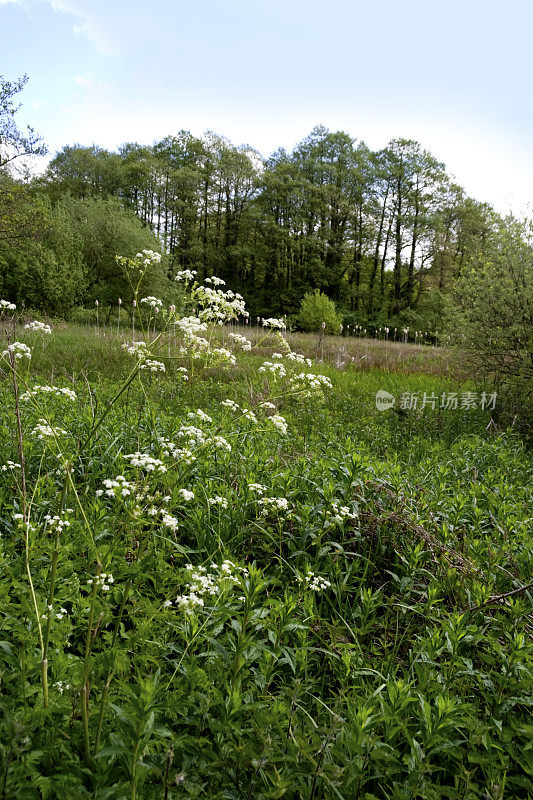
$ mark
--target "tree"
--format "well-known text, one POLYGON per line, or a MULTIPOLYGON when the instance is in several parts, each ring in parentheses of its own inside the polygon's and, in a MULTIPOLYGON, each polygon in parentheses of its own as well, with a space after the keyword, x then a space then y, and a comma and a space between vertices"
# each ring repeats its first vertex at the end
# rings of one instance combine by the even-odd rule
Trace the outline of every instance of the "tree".
MULTIPOLYGON (((139 251, 146 249, 159 250, 159 243, 154 235, 142 223, 134 213, 125 209, 117 197, 83 199, 67 198, 58 205, 61 214, 66 214, 73 231, 78 238, 84 265, 86 289, 81 301, 92 303, 97 299, 100 303, 112 305, 117 304, 119 296, 125 302, 132 300, 132 292, 126 277, 114 259, 116 255, 132 257, 139 251)), ((148 293, 156 293, 166 281, 162 269, 154 269, 146 278, 142 289, 148 293)))
POLYGON ((34 129, 28 126, 25 133, 21 132, 17 126, 15 116, 21 105, 15 105, 14 99, 19 92, 21 92, 28 80, 27 74, 13 82, 6 81, 0 74, 0 169, 5 169, 17 159, 27 156, 44 155, 47 151, 42 138, 35 133, 34 129))
POLYGON ((485 380, 499 392, 508 412, 519 417, 532 431, 533 415, 533 223, 519 222, 512 217, 501 223, 498 234, 484 251, 473 255, 455 284, 453 293, 455 304, 450 314, 449 329, 459 349, 475 376, 485 380))
POLYGON ((338 334, 342 323, 342 318, 336 311, 334 302, 317 289, 312 293, 306 293, 301 302, 300 309, 297 320, 299 327, 303 330, 320 332, 323 328, 327 334, 338 334))

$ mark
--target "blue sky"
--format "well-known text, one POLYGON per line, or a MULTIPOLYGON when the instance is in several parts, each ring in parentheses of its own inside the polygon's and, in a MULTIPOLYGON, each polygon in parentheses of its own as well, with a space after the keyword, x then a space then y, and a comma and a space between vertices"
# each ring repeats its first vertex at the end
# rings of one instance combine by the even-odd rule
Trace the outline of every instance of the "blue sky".
POLYGON ((126 140, 148 143, 185 128, 198 135, 208 129, 227 135, 235 144, 248 143, 266 156, 280 145, 290 148, 319 123, 345 131, 376 149, 397 137, 415 138, 441 160, 473 197, 493 203, 500 211, 533 214, 533 154, 532 52, 533 4, 530 0, 446 0, 382 0, 378 3, 342 0, 204 0, 200 3, 165 0, 0 0, 0 74, 11 80, 26 72, 31 79, 21 95, 20 123, 31 123, 45 138, 52 153, 66 144, 96 144, 113 149, 126 140))

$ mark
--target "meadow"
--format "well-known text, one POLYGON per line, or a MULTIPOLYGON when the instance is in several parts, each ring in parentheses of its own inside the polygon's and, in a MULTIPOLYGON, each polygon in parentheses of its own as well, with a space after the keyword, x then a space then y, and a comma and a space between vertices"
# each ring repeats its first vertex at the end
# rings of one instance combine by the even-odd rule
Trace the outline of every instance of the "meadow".
POLYGON ((457 372, 444 348, 286 334, 277 319, 260 326, 231 326, 240 301, 216 286, 200 288, 185 276, 184 307, 165 312, 154 297, 140 300, 136 331, 56 323, 26 328, 6 311, 0 391, 0 612, 0 800, 162 798, 329 800, 504 799, 533 797, 532 474, 531 455, 515 431, 502 429, 492 411, 462 401, 483 391, 457 372), (380 389, 397 398, 394 408, 379 412, 374 397, 380 389), (402 392, 418 398, 417 407, 401 408, 402 392), (459 404, 440 407, 454 392, 459 404))

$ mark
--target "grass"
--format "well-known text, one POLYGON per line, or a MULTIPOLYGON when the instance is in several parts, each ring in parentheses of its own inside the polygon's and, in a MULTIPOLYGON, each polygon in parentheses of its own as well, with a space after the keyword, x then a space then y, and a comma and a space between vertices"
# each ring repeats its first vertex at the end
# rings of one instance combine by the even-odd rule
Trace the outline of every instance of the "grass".
MULTIPOLYGON (((292 349, 319 360, 312 368, 332 380, 332 389, 303 400, 256 370, 280 346, 273 336, 256 343, 256 331, 243 331, 255 346, 232 366, 195 367, 187 383, 177 379, 174 345, 163 338, 158 355, 167 365, 166 374, 139 374, 103 416, 133 365, 115 332, 62 324, 45 340, 24 336, 33 346, 30 385, 45 382, 75 389, 76 403, 49 396, 39 408, 21 402, 29 529, 13 517, 23 506, 20 469, 0 472, 0 604, 4 621, 0 646, 0 798, 304 798, 395 798, 531 798, 532 610, 532 457, 516 434, 499 428, 486 410, 376 410, 375 392, 459 393, 477 388, 453 371, 445 349, 328 337, 318 353, 316 336, 288 335, 292 349), (39 440, 32 432, 41 416, 68 433, 39 440), (260 404, 271 400, 288 425, 286 437, 273 425, 260 404), (127 455, 138 452, 160 460, 165 472, 144 459, 137 467, 127 455), (70 523, 61 532, 47 514, 70 523), (227 397, 241 406, 236 412, 221 404, 227 397), (213 419, 187 418, 200 408, 213 419), (72 465, 72 483, 66 482, 63 464, 72 465), (187 424, 200 432, 179 436, 187 424), (121 476, 116 488, 103 483, 121 476)), ((20 462, 12 386, 7 369, 1 387, 1 463, 20 462)))

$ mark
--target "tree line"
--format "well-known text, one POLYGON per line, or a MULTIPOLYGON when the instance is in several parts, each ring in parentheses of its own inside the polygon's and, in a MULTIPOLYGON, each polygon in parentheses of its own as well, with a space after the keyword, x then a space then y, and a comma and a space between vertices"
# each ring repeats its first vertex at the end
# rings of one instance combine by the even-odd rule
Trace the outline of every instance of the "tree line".
MULTIPOLYGON (((414 140, 396 139, 377 152, 346 133, 317 126, 290 153, 281 148, 265 159, 250 146, 236 146, 224 137, 210 132, 199 138, 184 130, 151 145, 127 143, 114 152, 98 147, 66 146, 52 159, 43 176, 29 180, 16 175, 0 160, 0 289, 32 305, 65 314, 75 304, 102 303, 114 304, 129 291, 113 257, 117 254, 132 255, 142 248, 159 248, 165 255, 160 273, 152 278, 163 295, 177 269, 196 270, 200 279, 215 274, 244 296, 252 315, 296 315, 304 294, 317 288, 334 300, 348 322, 367 324, 408 323, 435 325, 452 283, 497 234, 503 222, 489 205, 469 198, 447 173, 444 165, 414 140)), ((26 152, 42 145, 26 137, 26 152)), ((13 153, 13 142, 4 142, 4 153, 13 153)), ((23 87, 11 85, 12 95, 23 87)))

